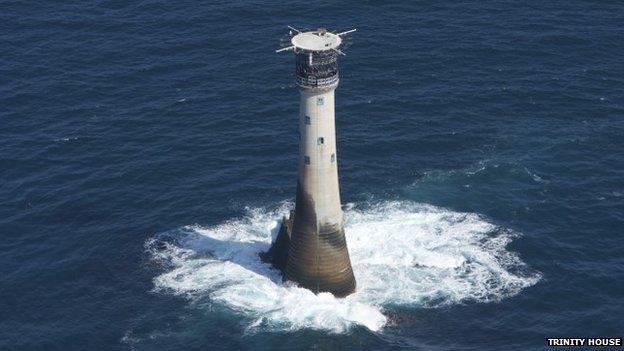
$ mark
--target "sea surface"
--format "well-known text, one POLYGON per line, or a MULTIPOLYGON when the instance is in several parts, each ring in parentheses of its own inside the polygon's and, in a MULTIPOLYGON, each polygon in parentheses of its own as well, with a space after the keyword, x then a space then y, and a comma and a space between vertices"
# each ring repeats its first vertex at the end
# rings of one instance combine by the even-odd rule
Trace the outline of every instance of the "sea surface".
POLYGON ((0 1, 0 350, 546 350, 546 337, 624 336, 624 3, 620 1, 340 1, 0 1), (341 81, 336 93, 338 159, 347 238, 359 290, 343 300, 282 283, 279 273, 259 261, 257 253, 267 249, 283 215, 293 207, 296 185, 298 95, 292 53, 275 53, 289 26, 342 31, 357 27, 340 59, 341 81))

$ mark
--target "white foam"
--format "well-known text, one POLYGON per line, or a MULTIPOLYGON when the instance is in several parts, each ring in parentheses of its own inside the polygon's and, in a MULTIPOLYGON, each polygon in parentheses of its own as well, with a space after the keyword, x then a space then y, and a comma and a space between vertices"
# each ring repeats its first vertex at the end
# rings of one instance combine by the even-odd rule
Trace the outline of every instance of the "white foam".
POLYGON ((53 140, 56 142, 65 142, 69 141, 78 140, 78 137, 62 137, 64 138, 59 138, 53 140))
POLYGON ((516 294, 539 280, 540 274, 530 272, 516 255, 504 249, 513 237, 512 233, 492 225, 476 214, 454 212, 449 210, 410 202, 385 202, 377 204, 360 206, 349 204, 345 208, 347 242, 358 286, 357 292, 343 299, 334 298, 331 294, 315 294, 291 284, 282 285, 280 273, 258 260, 258 253, 267 250, 278 227, 278 221, 292 205, 286 204, 276 210, 250 209, 247 216, 212 227, 191 226, 158 235, 145 244, 153 259, 167 266, 166 272, 156 277, 153 282, 157 291, 182 295, 192 300, 208 298, 209 302, 223 305, 249 318, 249 329, 322 329, 340 333, 355 325, 361 325, 378 332, 388 321, 382 312, 389 307, 430 308, 457 303, 496 301, 516 294))

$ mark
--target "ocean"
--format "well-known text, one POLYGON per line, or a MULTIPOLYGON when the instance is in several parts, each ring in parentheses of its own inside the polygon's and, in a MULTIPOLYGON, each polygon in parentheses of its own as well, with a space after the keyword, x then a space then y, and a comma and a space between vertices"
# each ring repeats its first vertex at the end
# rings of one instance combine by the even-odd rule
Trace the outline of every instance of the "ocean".
POLYGON ((0 10, 0 350, 549 350, 546 337, 624 337, 624 103, 624 4, 619 1, 469 1, 449 2, 301 1, 279 2, 251 1, 143 1, 1 1, 0 10), (297 175, 297 129, 298 101, 292 53, 275 53, 289 26, 342 31, 357 28, 340 58, 341 80, 336 93, 338 160, 347 240, 358 285, 358 292, 342 300, 282 283, 279 273, 260 261, 257 254, 267 249, 279 226, 280 217, 293 208, 297 175))

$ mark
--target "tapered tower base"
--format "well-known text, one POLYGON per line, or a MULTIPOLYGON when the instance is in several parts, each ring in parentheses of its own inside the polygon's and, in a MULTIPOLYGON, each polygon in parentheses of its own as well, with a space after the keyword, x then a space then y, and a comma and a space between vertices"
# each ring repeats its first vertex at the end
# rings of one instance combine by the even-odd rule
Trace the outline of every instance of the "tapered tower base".
POLYGON ((300 286, 308 289, 316 293, 329 292, 338 297, 344 297, 354 292, 356 287, 356 283, 351 266, 343 228, 330 227, 324 228, 325 232, 318 233, 293 232, 293 224, 295 220, 295 212, 291 211, 290 218, 284 217, 278 234, 269 251, 259 254, 262 260, 271 264, 282 272, 284 281, 294 281, 300 286))

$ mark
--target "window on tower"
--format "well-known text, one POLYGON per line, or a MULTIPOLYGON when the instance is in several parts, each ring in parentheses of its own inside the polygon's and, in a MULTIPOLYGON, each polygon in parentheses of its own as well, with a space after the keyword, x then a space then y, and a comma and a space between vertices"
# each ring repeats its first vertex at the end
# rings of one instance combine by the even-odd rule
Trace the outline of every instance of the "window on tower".
POLYGON ((307 166, 308 165, 310 164, 310 157, 308 156, 304 156, 304 162, 307 166))
POLYGON ((317 106, 321 106, 324 105, 324 98, 322 97, 317 97, 316 104, 317 106))
POLYGON ((304 121, 305 119, 305 124, 310 125, 311 123, 311 118, 309 116, 305 116, 304 121))
POLYGON ((317 145, 321 145, 324 144, 324 137, 319 137, 317 140, 317 145))
POLYGON ((335 160, 336 158, 334 153, 332 153, 331 156, 331 163, 335 163, 335 160))

